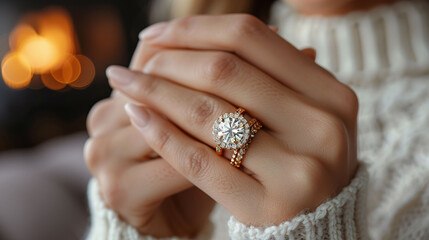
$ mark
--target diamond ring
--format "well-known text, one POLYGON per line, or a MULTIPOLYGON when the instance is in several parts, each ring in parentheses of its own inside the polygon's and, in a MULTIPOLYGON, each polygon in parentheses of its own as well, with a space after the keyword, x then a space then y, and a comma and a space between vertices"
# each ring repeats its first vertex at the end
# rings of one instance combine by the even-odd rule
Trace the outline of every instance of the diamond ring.
POLYGON ((245 119, 243 115, 245 111, 243 108, 238 108, 235 113, 226 113, 222 115, 216 119, 213 125, 213 129, 212 133, 217 145, 216 152, 220 155, 222 155, 224 149, 230 149, 235 151, 231 159, 231 164, 239 168, 245 153, 249 145, 257 131, 262 127, 261 123, 255 119, 249 121, 245 119))

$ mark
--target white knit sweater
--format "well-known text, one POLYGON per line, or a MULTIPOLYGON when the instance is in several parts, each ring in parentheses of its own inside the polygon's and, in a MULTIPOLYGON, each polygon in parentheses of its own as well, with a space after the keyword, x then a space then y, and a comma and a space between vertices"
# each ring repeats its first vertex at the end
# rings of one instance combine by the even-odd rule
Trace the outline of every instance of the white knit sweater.
MULTIPOLYGON (((315 212, 302 214, 277 226, 258 228, 243 225, 228 214, 224 208, 218 205, 211 216, 212 223, 199 234, 198 239, 228 239, 228 235, 233 239, 429 239, 429 3, 422 1, 402 1, 389 6, 378 7, 364 12, 355 12, 339 17, 306 17, 293 12, 283 3, 277 2, 273 8, 273 24, 279 27, 279 33, 298 48, 313 47, 317 52, 317 63, 334 73, 338 79, 350 85, 358 94, 360 102, 359 125, 359 159, 362 163, 357 175, 347 187, 337 196, 318 207, 315 212)), ((97 181, 91 180, 88 192, 92 217, 92 224, 87 240, 153 239, 152 237, 139 235, 136 230, 120 220, 114 212, 106 208, 98 195, 97 181)))

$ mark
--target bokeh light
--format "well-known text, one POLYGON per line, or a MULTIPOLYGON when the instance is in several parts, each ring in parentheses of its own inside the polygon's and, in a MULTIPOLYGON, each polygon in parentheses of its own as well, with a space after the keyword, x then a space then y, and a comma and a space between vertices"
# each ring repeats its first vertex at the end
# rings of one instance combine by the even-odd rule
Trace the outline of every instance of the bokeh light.
POLYGON ((49 89, 54 90, 58 90, 62 89, 68 85, 59 82, 55 80, 53 76, 49 73, 45 73, 47 74, 42 74, 41 77, 42 83, 49 89))
POLYGON ((81 73, 77 79, 73 82, 69 84, 74 88, 81 89, 88 87, 91 84, 94 79, 95 75, 95 67, 93 63, 88 57, 81 55, 76 55, 76 57, 80 63, 81 67, 81 73))
POLYGON ((12 88, 22 88, 28 86, 30 82, 33 75, 32 71, 31 66, 26 60, 20 53, 15 52, 9 54, 5 56, 2 62, 1 67, 4 83, 5 81, 6 85, 12 88))
POLYGON ((21 48, 28 39, 34 36, 38 36, 34 28, 27 24, 20 24, 14 29, 10 35, 9 40, 9 44, 12 51, 14 51, 21 48))
POLYGON ((29 63, 32 67, 33 73, 44 73, 51 69, 58 64, 58 51, 53 43, 49 40, 43 37, 39 36, 31 36, 24 42, 22 48, 19 49, 19 51, 22 55, 29 63))
POLYGON ((11 49, 11 53, 3 58, 1 67, 2 75, 5 82, 10 88, 22 88, 28 86, 35 74, 40 74, 42 82, 47 88, 54 90, 59 90, 68 85, 74 88, 82 89, 91 84, 95 76, 95 70, 94 65, 90 59, 82 55, 76 55, 76 45, 72 21, 69 15, 64 9, 58 8, 50 8, 39 13, 30 13, 24 19, 12 32, 9 38, 9 44, 11 49))
POLYGON ((79 76, 81 72, 81 66, 79 60, 73 55, 71 55, 63 61, 61 66, 58 68, 51 71, 51 73, 54 79, 59 82, 64 84, 68 84, 74 82, 79 76))

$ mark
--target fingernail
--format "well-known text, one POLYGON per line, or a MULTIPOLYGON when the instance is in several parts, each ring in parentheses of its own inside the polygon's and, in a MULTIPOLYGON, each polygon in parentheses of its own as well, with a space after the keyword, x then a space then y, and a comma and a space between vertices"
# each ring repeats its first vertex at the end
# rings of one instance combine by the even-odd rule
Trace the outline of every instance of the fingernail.
POLYGON ((111 81, 115 84, 119 85, 120 86, 124 86, 130 83, 132 79, 132 71, 124 67, 118 66, 109 66, 106 70, 106 74, 110 81, 111 81))
POLYGON ((278 27, 270 25, 268 25, 268 28, 272 30, 273 32, 277 33, 279 29, 278 27))
POLYGON ((150 116, 146 109, 139 107, 131 103, 127 103, 125 106, 125 110, 128 115, 129 116, 132 123, 137 127, 141 128, 145 127, 149 120, 150 116))
POLYGON ((147 40, 152 39, 160 35, 164 30, 167 27, 168 23, 166 22, 162 22, 153 25, 145 29, 139 33, 139 39, 142 40, 147 40))

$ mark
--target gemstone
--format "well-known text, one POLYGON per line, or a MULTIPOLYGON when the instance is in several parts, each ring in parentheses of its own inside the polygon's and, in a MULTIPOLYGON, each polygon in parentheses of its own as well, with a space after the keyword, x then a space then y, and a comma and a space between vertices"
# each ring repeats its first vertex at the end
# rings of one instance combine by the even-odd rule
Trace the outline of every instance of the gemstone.
POLYGON ((240 148, 245 142, 249 137, 249 126, 247 120, 240 115, 238 116, 235 114, 229 114, 225 113, 225 114, 218 118, 213 126, 213 136, 217 143, 220 141, 221 147, 229 149, 233 149, 240 148))

